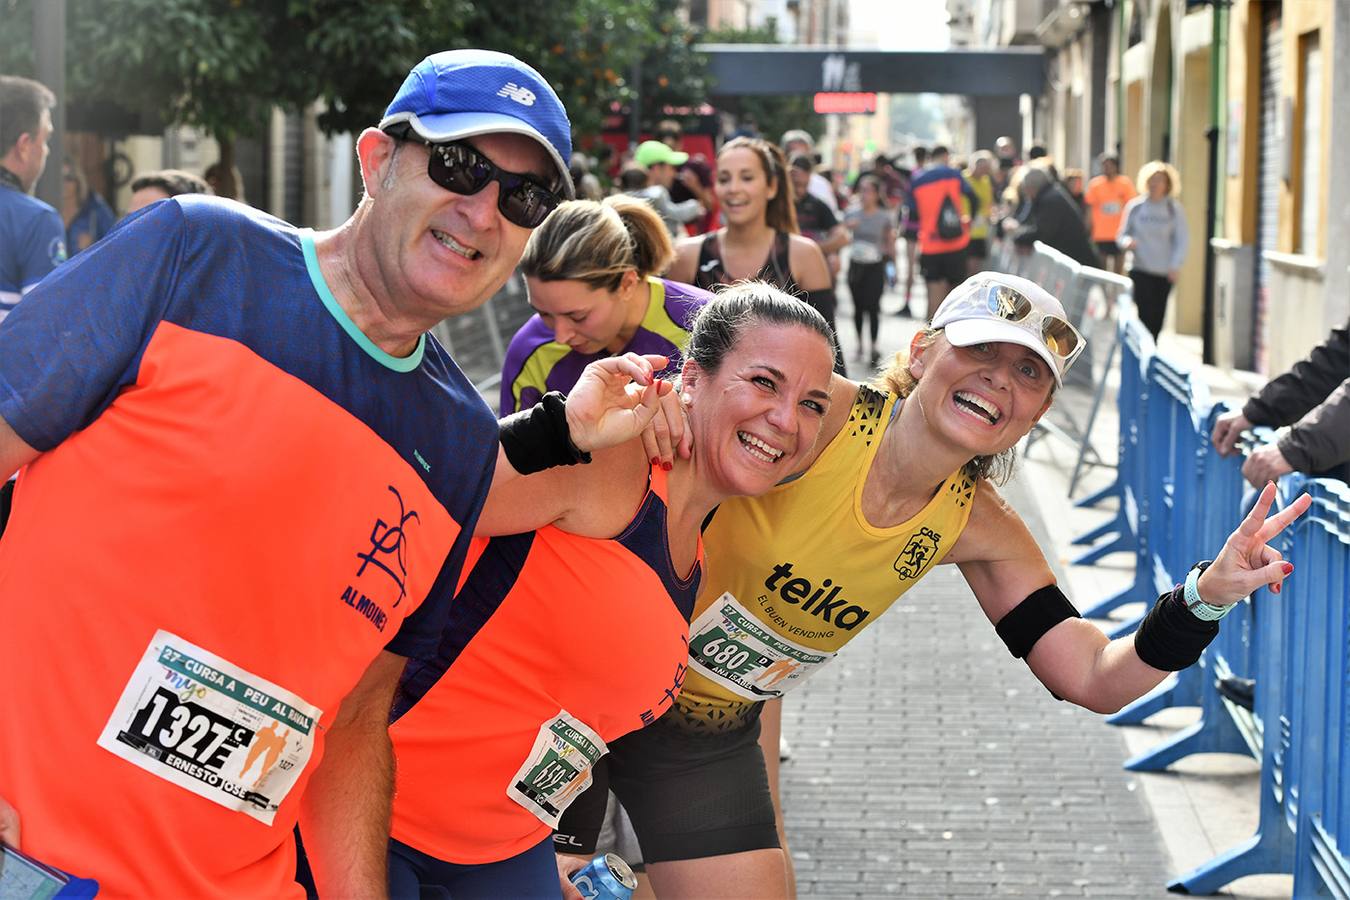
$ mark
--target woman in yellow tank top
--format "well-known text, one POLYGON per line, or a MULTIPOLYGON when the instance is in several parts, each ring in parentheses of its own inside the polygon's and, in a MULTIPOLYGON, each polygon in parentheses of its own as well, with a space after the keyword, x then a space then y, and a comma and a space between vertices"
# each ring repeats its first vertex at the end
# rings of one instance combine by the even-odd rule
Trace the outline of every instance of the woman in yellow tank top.
MULTIPOLYGON (((1032 281, 982 272, 954 289, 910 347, 871 387, 835 378, 830 414, 804 473, 757 498, 737 498, 722 505, 705 529, 707 573, 691 625, 689 670, 675 704, 656 724, 611 744, 611 786, 632 818, 652 886, 661 898, 791 896, 792 876, 776 812, 778 720, 777 698, 812 674, 939 563, 955 563, 1004 642, 1056 696, 1102 713, 1118 709, 1198 658, 1228 608, 1261 584, 1278 585, 1291 570, 1266 543, 1307 508, 1307 497, 1268 519, 1273 485, 1207 568, 1200 566, 1184 587, 1163 596, 1135 634, 1112 641, 1076 614, 1027 528, 994 487, 1010 474, 1012 448, 1044 414, 1084 343, 1056 300, 1032 281)), ((589 852, 596 838, 591 823, 565 819, 555 840, 570 852, 589 852)))

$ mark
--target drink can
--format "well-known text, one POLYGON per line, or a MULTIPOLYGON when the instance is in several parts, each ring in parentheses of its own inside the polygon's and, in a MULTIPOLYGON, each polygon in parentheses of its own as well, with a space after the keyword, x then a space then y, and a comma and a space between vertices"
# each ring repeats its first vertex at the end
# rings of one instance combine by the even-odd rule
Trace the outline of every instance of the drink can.
POLYGON ((604 853, 595 857, 584 867, 572 875, 570 879, 585 900, 630 900, 637 886, 637 880, 630 867, 622 858, 612 853, 604 853))

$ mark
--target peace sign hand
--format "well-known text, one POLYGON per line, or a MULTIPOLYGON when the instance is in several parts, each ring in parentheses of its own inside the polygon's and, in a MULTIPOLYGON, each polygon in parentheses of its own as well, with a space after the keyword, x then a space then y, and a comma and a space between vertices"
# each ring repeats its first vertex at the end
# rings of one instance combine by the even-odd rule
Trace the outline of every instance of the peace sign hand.
POLYGON ((578 449, 588 452, 619 445, 639 436, 660 408, 660 398, 674 389, 671 383, 655 379, 655 373, 667 364, 667 357, 655 354, 640 355, 632 352, 620 356, 606 358, 590 363, 568 395, 565 409, 570 438, 578 449))
POLYGON ((1204 571, 1196 584, 1202 601, 1217 606, 1226 606, 1236 603, 1263 584, 1268 585, 1273 593, 1279 593, 1283 581, 1293 570, 1292 564, 1283 561, 1283 556, 1267 543, 1303 514, 1311 504, 1311 497, 1305 493, 1284 509, 1266 518, 1276 496, 1275 484, 1268 481, 1251 511, 1228 539, 1212 565, 1204 571))

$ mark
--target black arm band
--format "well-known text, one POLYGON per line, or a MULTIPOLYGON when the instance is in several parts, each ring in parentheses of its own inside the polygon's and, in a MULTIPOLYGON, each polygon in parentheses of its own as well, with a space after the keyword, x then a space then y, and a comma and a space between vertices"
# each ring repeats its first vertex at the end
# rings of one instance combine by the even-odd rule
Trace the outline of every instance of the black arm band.
POLYGON ((1220 623, 1202 621, 1185 607, 1183 586, 1177 586, 1171 592, 1161 595, 1154 607, 1145 617, 1136 631, 1134 641, 1136 652, 1142 661, 1153 668, 1165 671, 1181 671, 1196 663, 1205 649, 1218 633, 1220 623))
POLYGON ((499 441, 510 463, 520 474, 525 475, 557 466, 591 462, 590 454, 579 450, 570 439, 565 410, 565 397, 560 392, 552 391, 545 394, 535 406, 499 420, 499 441))
POLYGON ((1037 641, 1053 628, 1067 619, 1082 617, 1057 585, 1051 584, 1033 592, 1000 619, 996 626, 996 631, 1014 657, 1023 659, 1030 653, 1037 641))

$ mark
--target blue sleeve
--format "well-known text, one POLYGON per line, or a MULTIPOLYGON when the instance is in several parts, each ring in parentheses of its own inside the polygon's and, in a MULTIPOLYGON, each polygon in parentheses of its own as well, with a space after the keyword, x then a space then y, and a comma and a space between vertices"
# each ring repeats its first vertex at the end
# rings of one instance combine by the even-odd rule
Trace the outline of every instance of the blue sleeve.
POLYGON ((53 210, 40 216, 27 235, 20 252, 19 286, 21 295, 28 290, 66 260, 65 227, 59 215, 53 210))
POLYGON ((114 230, 107 238, 49 274, 0 325, 0 415, 24 441, 40 451, 50 450, 74 432, 88 425, 134 377, 145 345, 168 307, 184 249, 186 225, 177 202, 162 202, 114 230))

